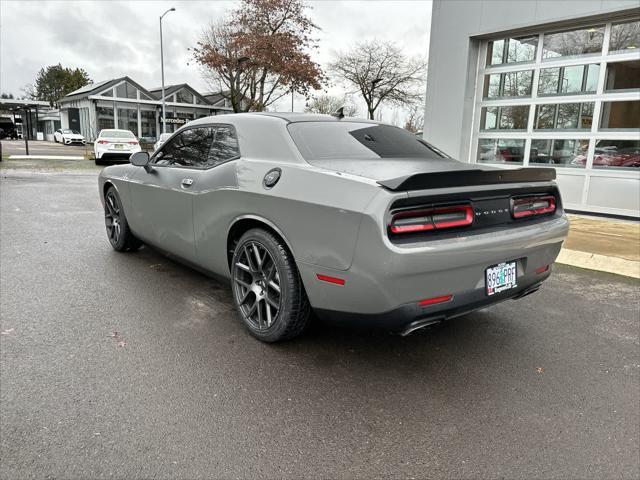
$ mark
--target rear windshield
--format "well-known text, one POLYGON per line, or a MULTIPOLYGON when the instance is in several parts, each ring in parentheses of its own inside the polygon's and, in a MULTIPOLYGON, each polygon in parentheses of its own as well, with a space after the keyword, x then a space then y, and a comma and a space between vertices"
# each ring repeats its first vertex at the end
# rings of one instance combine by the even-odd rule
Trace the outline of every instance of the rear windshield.
POLYGON ((102 130, 100 133, 101 138, 102 137, 117 138, 135 138, 135 137, 133 133, 129 131, 115 130, 102 130))
POLYGON ((291 135, 302 156, 311 163, 315 160, 344 159, 352 160, 357 159, 368 160, 386 158, 415 158, 436 159, 444 157, 425 142, 406 130, 391 126, 367 123, 347 122, 299 122, 290 124, 288 128, 291 135))

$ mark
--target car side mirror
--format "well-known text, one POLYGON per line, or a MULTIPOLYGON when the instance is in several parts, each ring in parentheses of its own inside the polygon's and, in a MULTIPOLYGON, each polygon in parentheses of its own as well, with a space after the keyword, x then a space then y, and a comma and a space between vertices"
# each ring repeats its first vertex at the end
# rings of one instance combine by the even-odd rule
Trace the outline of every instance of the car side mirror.
POLYGON ((130 156, 130 163, 133 165, 143 167, 147 166, 149 163, 150 158, 148 152, 142 151, 134 153, 130 156))
POLYGON ((147 151, 141 151, 132 154, 129 159, 131 164, 135 166, 143 167, 148 173, 152 171, 152 169, 149 165, 150 157, 147 151))

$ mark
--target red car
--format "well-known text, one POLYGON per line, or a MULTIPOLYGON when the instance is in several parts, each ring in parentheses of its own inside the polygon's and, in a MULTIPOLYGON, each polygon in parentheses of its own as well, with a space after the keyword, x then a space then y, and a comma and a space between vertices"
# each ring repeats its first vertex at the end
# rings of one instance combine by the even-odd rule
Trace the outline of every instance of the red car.
MULTIPOLYGON (((640 147, 622 148, 624 149, 617 150, 615 146, 609 147, 597 148, 594 154, 593 163, 593 167, 631 167, 640 168, 640 147)), ((573 165, 578 165, 582 166, 586 165, 586 155, 578 155, 572 162, 573 165)))

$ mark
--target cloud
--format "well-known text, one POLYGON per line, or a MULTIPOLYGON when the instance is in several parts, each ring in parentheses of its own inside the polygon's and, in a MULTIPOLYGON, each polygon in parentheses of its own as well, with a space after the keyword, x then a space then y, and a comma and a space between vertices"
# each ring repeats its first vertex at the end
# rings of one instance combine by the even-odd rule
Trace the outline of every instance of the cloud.
MULTIPOLYGON (((160 85, 159 34, 158 17, 169 8, 174 6, 177 10, 168 14, 163 22, 165 55, 165 84, 188 83, 201 91, 208 88, 197 65, 192 62, 188 48, 195 46, 203 28, 211 21, 220 19, 236 2, 208 1, 97 1, 89 2, 67 1, 33 2, 2 0, 0 4, 0 90, 20 95, 23 85, 33 82, 40 68, 59 63, 67 67, 83 67, 95 82, 127 75, 150 89, 160 85)), ((323 29, 318 33, 319 47, 316 58, 322 65, 329 62, 333 52, 345 49, 357 41, 376 38, 398 42, 407 54, 426 56, 431 12, 431 0, 407 0, 355 1, 317 0, 308 2, 312 19, 323 29)), ((304 108, 304 98, 296 99, 296 109, 304 108)), ((290 96, 283 104, 290 105, 290 96)))

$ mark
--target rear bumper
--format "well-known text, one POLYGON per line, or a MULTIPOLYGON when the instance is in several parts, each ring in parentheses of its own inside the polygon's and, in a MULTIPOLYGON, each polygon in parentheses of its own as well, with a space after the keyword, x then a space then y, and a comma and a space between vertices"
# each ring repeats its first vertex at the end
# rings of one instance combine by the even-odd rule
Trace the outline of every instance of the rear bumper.
POLYGON ((517 296, 547 278, 548 272, 537 274, 536 270, 554 263, 568 231, 568 221, 563 214, 544 222, 510 229, 504 231, 478 234, 427 242, 418 245, 396 246, 376 232, 376 225, 366 219, 362 222, 351 267, 344 271, 329 269, 314 265, 298 262, 299 270, 311 304, 321 315, 332 316, 331 312, 349 312, 339 314, 346 318, 352 314, 368 316, 367 323, 406 324, 414 320, 449 311, 448 316, 517 296), (517 265, 517 288, 487 298, 485 288, 485 271, 488 267, 507 261, 515 261, 517 265), (452 295, 450 302, 421 307, 417 304, 422 300, 452 295), (317 274, 344 279, 344 285, 338 285, 317 280, 317 274))
POLYGON ((541 286, 543 281, 549 277, 549 271, 534 278, 527 279, 525 284, 520 284, 518 288, 488 297, 481 292, 473 291, 456 295, 449 301, 444 304, 421 307, 415 302, 403 305, 387 312, 375 314, 364 314, 322 309, 315 309, 316 314, 322 319, 337 325, 344 325, 374 329, 384 329, 405 335, 421 328, 447 320, 512 299, 518 299, 536 292, 541 286))

